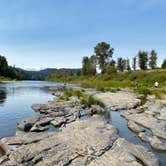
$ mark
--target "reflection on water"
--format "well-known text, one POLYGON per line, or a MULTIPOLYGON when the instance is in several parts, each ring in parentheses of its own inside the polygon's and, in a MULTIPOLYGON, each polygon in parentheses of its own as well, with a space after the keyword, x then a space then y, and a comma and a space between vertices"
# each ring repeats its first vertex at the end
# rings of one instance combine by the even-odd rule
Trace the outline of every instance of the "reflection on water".
POLYGON ((18 122, 22 119, 28 117, 30 117, 36 114, 31 108, 32 103, 46 103, 47 101, 52 99, 53 97, 51 94, 51 92, 44 88, 42 87, 47 86, 52 86, 57 84, 49 82, 41 81, 22 81, 24 82, 8 83, 1 83, 0 86, 0 138, 8 136, 16 135, 15 134, 17 126, 17 122, 18 122))
POLYGON ((2 105, 5 101, 7 96, 6 89, 7 88, 2 89, 4 88, 0 89, 0 105, 2 105))

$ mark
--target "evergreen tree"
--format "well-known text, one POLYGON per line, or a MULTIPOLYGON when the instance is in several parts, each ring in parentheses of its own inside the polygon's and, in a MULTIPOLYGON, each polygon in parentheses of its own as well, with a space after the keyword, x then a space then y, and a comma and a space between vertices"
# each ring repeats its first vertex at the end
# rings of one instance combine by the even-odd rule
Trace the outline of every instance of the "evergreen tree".
POLYGON ((144 51, 139 51, 138 55, 139 65, 140 69, 142 70, 146 70, 147 68, 148 57, 148 53, 144 51))
POLYGON ((132 66, 133 70, 136 70, 136 57, 133 58, 133 62, 132 66))
POLYGON ((128 58, 126 61, 126 70, 129 71, 131 70, 130 64, 130 60, 128 58))
POLYGON ((162 69, 166 69, 166 60, 165 58, 161 66, 162 69))
POLYGON ((157 53, 154 51, 156 50, 152 50, 150 54, 149 61, 149 66, 151 69, 155 69, 157 66, 157 53))
POLYGON ((121 57, 119 59, 118 57, 117 64, 117 70, 121 72, 123 72, 125 70, 126 66, 126 60, 121 57))

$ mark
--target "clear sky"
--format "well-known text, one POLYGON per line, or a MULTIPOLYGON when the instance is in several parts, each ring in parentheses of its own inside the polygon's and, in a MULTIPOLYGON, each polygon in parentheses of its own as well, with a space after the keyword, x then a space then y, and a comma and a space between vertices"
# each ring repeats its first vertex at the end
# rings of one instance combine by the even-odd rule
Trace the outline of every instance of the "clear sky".
POLYGON ((131 58, 137 54, 138 50, 145 50, 149 51, 154 48, 157 52, 159 57, 158 61, 160 65, 166 55, 166 0, 0 0, 0 54, 6 56, 10 65, 14 64, 18 67, 39 69, 49 67, 54 67, 58 68, 65 67, 72 67, 76 68, 81 66, 81 60, 83 56, 89 56, 93 54, 93 48, 98 42, 105 41, 110 43, 115 50, 113 57, 116 58, 121 56, 131 58))

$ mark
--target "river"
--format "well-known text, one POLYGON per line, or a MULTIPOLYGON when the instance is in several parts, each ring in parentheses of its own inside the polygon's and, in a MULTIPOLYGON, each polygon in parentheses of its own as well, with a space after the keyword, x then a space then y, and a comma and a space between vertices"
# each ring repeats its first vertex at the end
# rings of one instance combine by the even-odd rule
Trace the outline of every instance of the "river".
MULTIPOLYGON (((15 135, 17 128, 17 122, 18 122, 24 118, 30 117, 36 114, 31 108, 32 103, 45 103, 49 100, 53 100, 52 92, 45 88, 43 87, 48 86, 62 85, 56 83, 44 81, 21 81, 23 82, 5 83, 1 83, 0 86, 0 138, 11 136, 15 135)), ((109 111, 110 115, 107 118, 108 122, 118 128, 119 134, 119 136, 124 138, 130 142, 137 144, 142 145, 149 149, 152 152, 156 154, 156 155, 160 160, 160 165, 164 166, 166 162, 166 153, 163 153, 152 149, 150 145, 140 140, 137 135, 130 130, 128 129, 126 120, 120 116, 120 112, 117 112, 109 111)))
POLYGON ((45 103, 49 100, 53 99, 52 92, 43 87, 48 86, 54 86, 58 84, 50 82, 42 81, 21 81, 23 82, 5 83, 1 83, 0 86, 0 138, 5 137, 11 136, 15 135, 17 126, 17 122, 18 122, 22 119, 28 117, 30 117, 36 114, 31 108, 32 103, 45 103))

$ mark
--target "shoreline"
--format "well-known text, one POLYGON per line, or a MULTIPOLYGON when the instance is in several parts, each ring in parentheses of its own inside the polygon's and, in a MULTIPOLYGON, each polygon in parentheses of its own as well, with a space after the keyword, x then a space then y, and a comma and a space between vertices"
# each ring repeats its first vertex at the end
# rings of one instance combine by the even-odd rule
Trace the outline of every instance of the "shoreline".
MULTIPOLYGON (((87 139, 92 139, 93 131, 97 132, 100 139, 98 143, 102 145, 102 139, 105 139, 100 133, 97 128, 99 127, 98 124, 102 123, 104 133, 107 126, 101 117, 100 118, 95 114, 100 114, 106 111, 100 107, 85 108, 81 105, 75 103, 77 99, 75 98, 71 98, 71 101, 60 102, 58 103, 52 101, 47 104, 37 104, 32 106, 34 110, 40 113, 38 117, 27 118, 18 123, 18 128, 28 130, 29 127, 29 132, 24 132, 21 134, 16 133, 16 136, 9 138, 4 138, 3 141, 6 145, 12 149, 14 148, 15 153, 22 151, 26 154, 26 150, 21 146, 27 144, 26 146, 30 148, 32 144, 37 145, 39 149, 41 148, 39 143, 43 141, 47 141, 45 143, 49 144, 49 137, 53 137, 57 138, 60 135, 66 135, 66 131, 72 126, 76 130, 75 134, 78 133, 82 136, 84 135, 79 128, 81 124, 82 125, 88 125, 89 129, 92 133, 88 133, 90 137, 87 139), (51 133, 46 131, 49 123, 55 127, 59 127, 61 131, 51 133), (89 122, 92 126, 93 122, 95 125, 92 132, 89 126, 89 122), (89 116, 89 118, 84 120, 80 120, 79 116, 80 117, 89 116), (36 140, 40 140, 39 142, 33 143, 36 140), (33 124, 29 126, 25 124, 33 124), (53 136, 49 136, 50 133, 53 136), (37 135, 40 133, 40 136, 37 135), (63 111, 60 110, 63 109, 63 111)), ((125 91, 126 92, 111 93, 107 94, 104 102, 107 108, 111 108, 117 111, 122 109, 130 109, 135 108, 140 106, 140 102, 137 98, 138 96, 133 93, 125 91), (117 100, 121 98, 126 100, 122 101, 124 102, 120 101, 118 105, 117 100), (113 102, 110 104, 109 100, 113 102), (106 105, 108 103, 111 105, 106 105), (110 98, 107 97, 110 96, 110 98)), ((110 137, 117 138, 112 140, 114 143, 111 145, 117 147, 115 142, 120 141, 121 147, 125 146, 125 144, 130 144, 127 146, 133 146, 133 149, 140 149, 140 152, 145 154, 149 161, 148 161, 143 157, 139 154, 135 154, 135 151, 131 150, 130 152, 127 149, 124 153, 128 155, 133 152, 142 162, 147 164, 158 165, 158 160, 152 155, 145 150, 145 147, 143 151, 138 147, 143 147, 140 145, 135 145, 120 139, 116 131, 112 125, 109 125, 109 129, 111 126, 110 132, 114 131, 112 137, 107 133, 105 137, 109 136, 110 137)), ((99 155, 97 158, 92 160, 91 165, 95 163, 101 162, 100 159, 105 162, 108 160, 102 157, 106 154, 112 153, 114 157, 117 161, 117 156, 113 153, 111 147, 110 150, 105 150, 100 158, 99 155)), ((72 140, 74 133, 70 133, 70 138, 66 143, 65 141, 66 147, 70 143, 70 139, 72 140)), ((98 95, 99 99, 102 99, 104 94, 99 92, 98 91, 98 95)), ((54 95, 59 94, 59 90, 54 91, 54 95)), ((18 156, 19 160, 18 163, 23 160, 21 156, 18 156)), ((43 161, 47 163, 49 161, 43 157, 43 161)), ((8 153, 11 153, 11 157, 13 154, 9 149, 8 153)), ((86 90, 86 93, 93 93, 91 92, 86 90)), ((127 162, 123 157, 123 162, 127 162)), ((104 146, 110 146, 108 143, 104 146)), ((59 147, 61 151, 64 148, 59 147)), ((94 140, 90 143, 94 144, 94 140)), ((56 140, 55 142, 52 144, 56 144, 56 140)), ((42 149, 40 153, 43 153, 42 149)), ((102 147, 98 147, 99 149, 102 147)), ((87 155, 89 156, 89 152, 87 155)), ((10 160, 10 156, 8 159, 10 160)), ((136 162, 135 160, 132 161, 136 162)))

